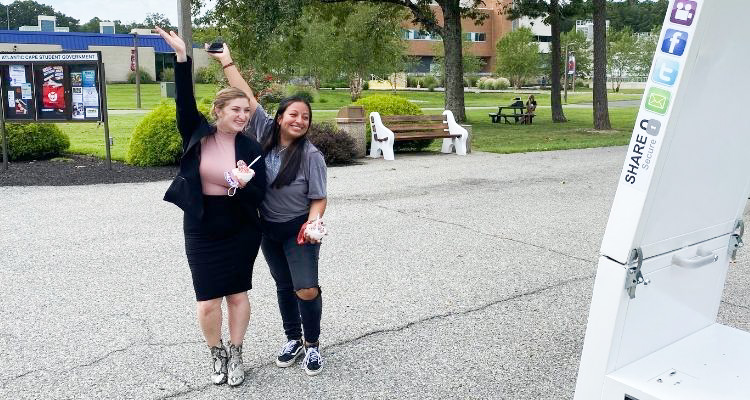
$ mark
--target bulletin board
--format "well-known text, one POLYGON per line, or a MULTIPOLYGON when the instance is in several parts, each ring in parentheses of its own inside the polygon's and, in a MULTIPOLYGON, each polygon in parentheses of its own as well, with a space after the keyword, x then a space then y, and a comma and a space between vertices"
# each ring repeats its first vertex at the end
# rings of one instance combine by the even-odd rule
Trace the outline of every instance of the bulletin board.
POLYGON ((103 121, 103 101, 105 86, 101 83, 102 65, 100 52, 56 52, 54 53, 0 53, 0 74, 2 95, 6 121, 63 121, 68 122, 103 121))
POLYGON ((0 52, 0 103, 2 107, 2 120, 0 126, 3 142, 3 170, 8 168, 7 146, 4 126, 5 122, 95 122, 104 124, 107 165, 111 169, 109 128, 106 106, 106 84, 105 73, 100 52, 82 51, 80 52, 0 52))

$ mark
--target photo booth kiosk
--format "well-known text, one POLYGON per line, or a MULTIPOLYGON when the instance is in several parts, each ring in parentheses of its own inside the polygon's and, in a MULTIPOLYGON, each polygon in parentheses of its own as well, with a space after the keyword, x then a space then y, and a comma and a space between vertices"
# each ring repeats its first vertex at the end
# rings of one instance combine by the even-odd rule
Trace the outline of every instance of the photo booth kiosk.
POLYGON ((728 268, 748 268, 729 264, 742 245, 743 223, 742 218, 750 191, 750 85, 747 71, 750 67, 749 23, 750 3, 746 0, 670 0, 648 81, 618 185, 603 240, 576 387, 575 400, 691 400, 750 399, 750 333, 716 323, 728 268))

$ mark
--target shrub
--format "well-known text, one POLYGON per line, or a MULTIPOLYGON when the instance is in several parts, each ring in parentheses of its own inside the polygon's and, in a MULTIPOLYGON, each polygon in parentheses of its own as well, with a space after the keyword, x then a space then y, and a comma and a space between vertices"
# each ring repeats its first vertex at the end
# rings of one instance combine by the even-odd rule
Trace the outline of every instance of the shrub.
POLYGON ((362 88, 364 90, 369 90, 369 81, 365 80, 363 83, 362 88))
MULTIPOLYGON (((139 68, 140 78, 140 83, 154 83, 154 78, 146 71, 141 68, 139 68)), ((130 71, 129 73, 128 71, 128 83, 135 83, 136 81, 136 76, 134 71, 130 71)))
POLYGON ((418 81, 417 77, 413 76, 407 76, 407 87, 410 87, 415 88, 417 85, 418 81))
POLYGON ((289 86, 286 91, 288 96, 296 96, 300 97, 304 99, 310 103, 314 102, 317 95, 317 91, 313 88, 308 86, 289 86))
POLYGON ((344 131, 339 129, 330 122, 325 122, 321 123, 313 123, 307 135, 308 139, 321 151, 324 156, 327 165, 334 165, 347 164, 351 163, 357 154, 356 145, 355 140, 344 131))
MULTIPOLYGON (((369 112, 378 112, 381 116, 390 115, 423 115, 421 109, 415 104, 400 96, 388 95, 372 95, 374 96, 363 97, 353 104, 363 106, 365 110, 365 117, 369 118, 369 112)), ((394 142, 394 151, 400 151, 411 150, 418 151, 422 150, 431 144, 432 140, 427 140, 405 141, 394 142)), ((371 132, 369 122, 366 125, 366 135, 367 145, 369 148, 371 137, 371 132)))
POLYGON ((176 124, 176 109, 174 104, 164 102, 143 117, 136 126, 131 137, 126 158, 127 163, 139 166, 159 166, 176 164, 182 153, 182 142, 176 124))
POLYGON ((431 84, 437 86, 438 82, 434 75, 428 75, 421 79, 421 86, 424 87, 429 87, 431 84))
POLYGON ((436 83, 431 83, 427 85, 428 91, 432 92, 433 91, 434 91, 436 87, 436 83))
POLYGON ((496 82, 497 81, 493 78, 489 78, 484 81, 484 89, 489 90, 494 90, 496 82))
POLYGON ((6 131, 9 160, 49 159, 61 155, 70 145, 69 137, 53 124, 40 124, 31 123, 27 124, 6 124, 6 131))
POLYGON ((208 66, 200 68, 196 71, 195 82, 198 83, 212 84, 216 84, 220 83, 224 75, 220 70, 220 63, 213 63, 208 66))
POLYGON ((164 82, 174 82, 174 73, 175 73, 173 68, 166 68, 162 70, 161 77, 161 81, 164 82))
POLYGON ((506 78, 501 77, 496 79, 495 78, 495 82, 493 86, 495 90, 503 90, 508 89, 510 85, 510 81, 506 78))
POLYGON ((468 85, 470 87, 476 87, 479 80, 479 78, 477 75, 472 74, 468 76, 467 75, 468 85))
POLYGON ((283 85, 276 83, 274 83, 266 89, 259 93, 258 100, 263 107, 268 111, 269 109, 273 108, 280 103, 285 96, 285 90, 283 85))

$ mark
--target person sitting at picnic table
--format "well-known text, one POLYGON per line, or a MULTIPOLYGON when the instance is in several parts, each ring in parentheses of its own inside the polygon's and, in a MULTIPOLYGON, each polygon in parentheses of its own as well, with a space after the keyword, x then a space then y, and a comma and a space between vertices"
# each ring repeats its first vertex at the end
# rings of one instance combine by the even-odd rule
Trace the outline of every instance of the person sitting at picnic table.
POLYGON ((530 95, 529 95, 528 99, 525 104, 526 110, 526 114, 525 112, 523 123, 525 123, 530 124, 534 115, 535 115, 534 112, 537 106, 537 103, 535 99, 533 94, 532 94, 530 95))

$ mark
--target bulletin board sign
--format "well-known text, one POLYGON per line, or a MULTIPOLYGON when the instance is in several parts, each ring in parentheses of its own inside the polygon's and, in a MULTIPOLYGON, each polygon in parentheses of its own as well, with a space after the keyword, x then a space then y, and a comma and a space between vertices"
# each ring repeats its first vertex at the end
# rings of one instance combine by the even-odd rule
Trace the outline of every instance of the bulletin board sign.
POLYGON ((105 87, 101 78, 102 66, 100 52, 87 52, 21 53, 9 53, 1 52, 0 57, 0 74, 2 95, 6 121, 61 121, 69 122, 102 121, 103 93, 105 87))
POLYGON ((102 63, 101 51, 82 51, 80 52, 0 52, 0 108, 3 114, 0 122, 3 144, 3 170, 8 168, 7 146, 5 131, 5 122, 21 123, 26 122, 100 122, 104 124, 107 165, 111 170, 110 141, 107 111, 105 70, 102 63))

